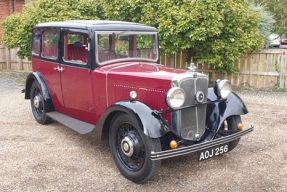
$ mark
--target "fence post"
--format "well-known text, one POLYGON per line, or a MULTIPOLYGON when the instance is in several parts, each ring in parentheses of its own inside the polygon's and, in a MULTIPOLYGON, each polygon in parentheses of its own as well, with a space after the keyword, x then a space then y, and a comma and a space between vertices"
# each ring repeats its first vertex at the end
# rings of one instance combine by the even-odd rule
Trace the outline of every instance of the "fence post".
POLYGON ((170 56, 170 67, 174 68, 175 66, 175 55, 174 54, 170 56))
MULTIPOLYGON (((19 70, 23 70, 23 61, 18 55, 19 63, 19 70)), ((18 52, 20 49, 21 48, 18 48, 18 52)))
POLYGON ((6 59, 7 69, 11 69, 11 61, 10 52, 10 48, 9 50, 6 46, 6 59))
POLYGON ((284 88, 285 74, 286 72, 285 68, 286 70, 286 52, 287 52, 286 50, 282 50, 281 66, 280 75, 280 88, 284 88))
POLYGON ((19 60, 19 70, 23 70, 23 61, 20 57, 19 60))

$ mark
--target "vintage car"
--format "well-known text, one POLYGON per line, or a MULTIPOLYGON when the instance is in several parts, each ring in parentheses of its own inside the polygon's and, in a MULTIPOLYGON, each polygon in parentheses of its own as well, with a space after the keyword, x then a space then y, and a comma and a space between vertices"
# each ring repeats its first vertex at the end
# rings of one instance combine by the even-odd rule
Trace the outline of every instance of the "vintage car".
POLYGON ((253 126, 243 130, 243 126, 240 116, 248 113, 247 107, 238 95, 232 91, 231 83, 227 80, 217 80, 213 88, 208 88, 209 82, 208 75, 195 72, 195 66, 191 65, 188 70, 169 68, 159 63, 159 40, 158 33, 156 28, 136 23, 111 21, 74 20, 76 21, 52 22, 37 24, 32 30, 32 60, 33 72, 27 76, 25 91, 25 99, 30 99, 33 115, 40 124, 47 124, 53 119, 81 134, 89 136, 99 142, 104 131, 108 132, 110 149, 114 160, 122 175, 133 182, 140 183, 145 182, 155 174, 159 168, 162 159, 197 152, 199 160, 205 160, 230 151, 236 147, 241 136, 253 131, 253 126))

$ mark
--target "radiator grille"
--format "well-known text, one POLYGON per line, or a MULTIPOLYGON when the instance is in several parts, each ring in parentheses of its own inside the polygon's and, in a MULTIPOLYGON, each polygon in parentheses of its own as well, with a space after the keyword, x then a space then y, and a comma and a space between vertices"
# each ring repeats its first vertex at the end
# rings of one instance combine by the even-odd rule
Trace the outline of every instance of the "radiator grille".
MULTIPOLYGON (((194 107, 185 109, 180 111, 179 114, 178 119, 180 122, 180 126, 181 136, 183 139, 192 140, 196 140, 195 135, 195 134, 199 134, 199 138, 200 137, 204 134, 205 129, 206 109, 206 105, 199 105, 198 107, 194 107)), ((206 78, 189 78, 183 80, 179 83, 179 87, 180 87, 185 91, 186 95, 186 100, 183 106, 192 105, 196 103, 195 98, 195 94, 199 91, 203 92, 205 97, 204 102, 206 101, 207 97, 208 83, 208 79, 206 78)))

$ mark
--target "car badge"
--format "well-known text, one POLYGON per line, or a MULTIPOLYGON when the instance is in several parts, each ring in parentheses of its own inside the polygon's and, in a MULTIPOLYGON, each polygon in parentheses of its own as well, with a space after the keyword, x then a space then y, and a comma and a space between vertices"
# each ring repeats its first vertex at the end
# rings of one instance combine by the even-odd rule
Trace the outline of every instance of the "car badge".
POLYGON ((199 103, 203 103, 205 98, 204 95, 205 94, 201 91, 198 91, 195 96, 196 101, 199 103))

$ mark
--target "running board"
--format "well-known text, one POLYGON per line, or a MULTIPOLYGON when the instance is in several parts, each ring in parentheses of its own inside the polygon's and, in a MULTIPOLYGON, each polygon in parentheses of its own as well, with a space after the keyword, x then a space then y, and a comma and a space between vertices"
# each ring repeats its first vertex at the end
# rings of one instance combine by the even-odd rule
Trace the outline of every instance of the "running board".
POLYGON ((81 134, 86 134, 91 132, 95 127, 95 125, 88 123, 85 122, 71 117, 57 111, 53 111, 53 112, 46 113, 47 116, 64 125, 68 127, 81 134))

